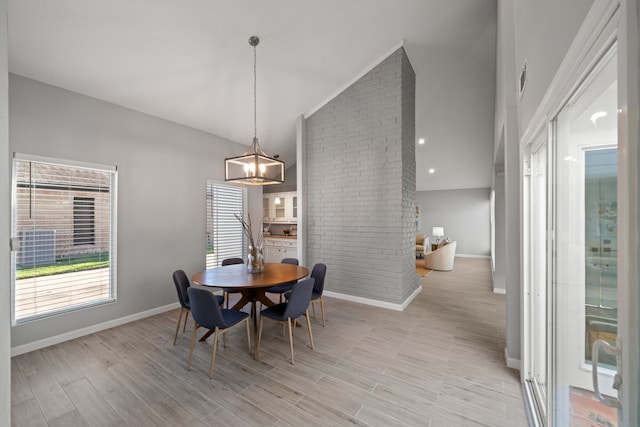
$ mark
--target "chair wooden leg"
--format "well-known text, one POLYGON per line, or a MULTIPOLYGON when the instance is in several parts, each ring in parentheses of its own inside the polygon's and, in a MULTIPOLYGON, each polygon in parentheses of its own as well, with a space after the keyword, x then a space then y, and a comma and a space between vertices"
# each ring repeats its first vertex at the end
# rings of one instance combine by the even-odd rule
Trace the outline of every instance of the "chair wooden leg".
POLYGON ((325 314, 324 301, 322 296, 321 295, 320 300, 322 316, 322 325, 324 328, 325 324, 325 314))
POLYGON ((196 333, 198 326, 196 323, 193 330, 191 342, 189 355, 188 358, 188 362, 187 369, 190 370, 192 359, 192 355, 195 343, 196 333))
POLYGON ((248 345, 249 353, 251 353, 251 343, 250 330, 249 319, 247 318, 245 319, 247 336, 248 341, 248 345))
POLYGON ((288 318, 287 321, 288 328, 289 334, 290 347, 291 355, 291 360, 292 366, 294 363, 294 358, 293 343, 292 326, 292 322, 290 318, 288 318))
POLYGON ((179 329, 182 319, 183 307, 180 307, 178 322, 176 328, 173 345, 175 345, 177 340, 177 336, 179 331, 179 329))
POLYGON ((309 335, 311 348, 314 350, 314 345, 312 333, 311 324, 308 309, 307 309, 305 313, 309 335))
POLYGON ((188 320, 189 310, 185 310, 187 309, 183 310, 185 311, 185 319, 183 328, 183 332, 187 331, 186 330, 186 325, 188 320))
POLYGON ((311 301, 311 305, 313 314, 314 320, 316 319, 315 306, 315 301, 311 301))
POLYGON ((220 332, 220 328, 216 326, 214 333, 212 356, 210 370, 209 378, 212 379, 213 377, 214 366, 218 341, 218 339, 220 332))
MULTIPOLYGON (((255 348, 254 357, 255 360, 259 360, 259 350, 260 346, 263 323, 264 318, 261 316, 259 324, 258 333, 256 340, 255 348)), ((247 328, 249 328, 248 323, 247 324, 247 328)), ((246 330, 249 331, 249 329, 246 330)))

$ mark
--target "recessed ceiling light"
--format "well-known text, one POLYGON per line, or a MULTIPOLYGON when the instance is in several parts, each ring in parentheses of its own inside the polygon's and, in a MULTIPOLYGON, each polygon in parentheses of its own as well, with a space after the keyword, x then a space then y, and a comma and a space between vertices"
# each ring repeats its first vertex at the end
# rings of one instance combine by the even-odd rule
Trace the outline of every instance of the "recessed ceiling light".
POLYGON ((432 174, 435 172, 435 169, 431 168, 427 171, 432 174))
POLYGON ((422 145, 425 143, 425 139, 424 138, 420 138, 418 142, 421 146, 422 145))

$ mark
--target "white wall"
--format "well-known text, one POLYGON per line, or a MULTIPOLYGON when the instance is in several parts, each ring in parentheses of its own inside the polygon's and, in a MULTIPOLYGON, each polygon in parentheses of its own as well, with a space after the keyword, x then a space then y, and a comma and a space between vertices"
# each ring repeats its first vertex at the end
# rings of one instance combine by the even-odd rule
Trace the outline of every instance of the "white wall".
MULTIPOLYGON (((13 327, 11 337, 13 347, 175 303, 177 299, 171 277, 173 270, 180 268, 190 275, 204 268, 204 257, 206 241, 205 224, 205 188, 207 179, 224 180, 223 158, 245 151, 247 147, 213 135, 15 75, 10 75, 9 90, 10 151, 118 166, 118 230, 117 265, 118 299, 115 303, 13 327)), ((251 191, 250 210, 252 216, 261 214, 261 189, 251 191)))
POLYGON ((433 226, 444 226, 445 235, 457 242, 457 255, 490 256, 490 188, 485 188, 475 189, 428 191, 421 191, 416 193, 416 200, 420 208, 420 231, 429 236, 432 243, 434 239, 431 233, 433 226))
MULTIPOLYGON (((9 255, 9 249, 8 244, 10 232, 10 224, 9 219, 10 203, 1 203, 0 222, 0 277, 2 277, 0 289, 0 316, 3 320, 0 324, 0 425, 8 426, 11 422, 10 412, 11 388, 10 343, 11 335, 9 317, 10 319, 10 288, 7 281, 10 276, 9 255)), ((8 121, 8 103, 7 30, 7 0, 0 0, 0 165, 4 165, 0 170, 0 200, 6 201, 10 200, 10 169, 5 166, 9 164, 8 121)))

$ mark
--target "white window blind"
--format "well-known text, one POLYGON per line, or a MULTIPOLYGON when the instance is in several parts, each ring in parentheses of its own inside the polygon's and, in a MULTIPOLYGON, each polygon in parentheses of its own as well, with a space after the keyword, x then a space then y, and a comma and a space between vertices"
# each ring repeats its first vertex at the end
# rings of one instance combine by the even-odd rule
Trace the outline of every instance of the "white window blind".
POLYGON ((115 230, 116 168, 15 154, 13 164, 12 247, 12 323, 16 324, 64 312, 113 301, 116 297, 115 268, 115 230))
POLYGON ((218 183, 213 181, 207 181, 206 195, 207 199, 206 205, 207 239, 206 268, 214 268, 220 266, 222 261, 227 258, 236 257, 245 258, 243 227, 233 214, 237 214, 244 218, 246 207, 246 189, 243 187, 218 183))

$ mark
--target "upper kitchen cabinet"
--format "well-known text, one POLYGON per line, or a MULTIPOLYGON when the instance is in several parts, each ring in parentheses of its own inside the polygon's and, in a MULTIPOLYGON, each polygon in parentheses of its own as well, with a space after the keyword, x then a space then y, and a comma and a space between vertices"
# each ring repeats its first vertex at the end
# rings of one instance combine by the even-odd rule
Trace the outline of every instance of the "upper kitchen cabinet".
POLYGON ((265 221, 276 223, 297 223, 298 213, 297 192, 293 191, 292 192, 270 193, 265 193, 263 196, 263 221, 265 221))

